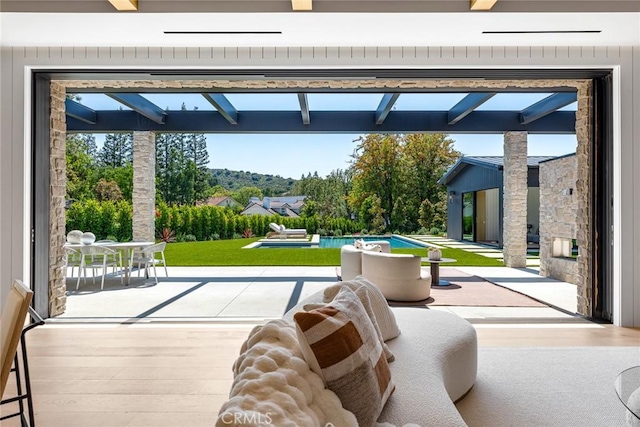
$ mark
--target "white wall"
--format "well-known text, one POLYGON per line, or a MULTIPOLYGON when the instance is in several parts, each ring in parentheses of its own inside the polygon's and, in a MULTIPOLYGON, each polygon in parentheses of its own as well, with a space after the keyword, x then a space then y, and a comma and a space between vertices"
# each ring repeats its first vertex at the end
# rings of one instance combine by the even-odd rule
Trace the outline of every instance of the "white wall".
POLYGON ((13 278, 26 278, 28 268, 26 256, 28 197, 25 188, 30 171, 24 166, 28 163, 29 123, 25 121, 25 81, 26 67, 44 68, 59 67, 134 67, 138 68, 205 67, 289 68, 304 67, 377 68, 512 67, 536 68, 541 67, 614 67, 616 89, 614 119, 617 126, 615 130, 615 186, 614 274, 615 324, 640 327, 640 226, 634 219, 640 217, 640 165, 640 148, 640 124, 637 118, 640 107, 640 47, 553 47, 420 47, 336 47, 276 48, 262 47, 228 48, 140 47, 136 48, 108 47, 95 48, 89 47, 2 47, 0 95, 1 102, 0 123, 0 269, 1 296, 5 296, 13 278))

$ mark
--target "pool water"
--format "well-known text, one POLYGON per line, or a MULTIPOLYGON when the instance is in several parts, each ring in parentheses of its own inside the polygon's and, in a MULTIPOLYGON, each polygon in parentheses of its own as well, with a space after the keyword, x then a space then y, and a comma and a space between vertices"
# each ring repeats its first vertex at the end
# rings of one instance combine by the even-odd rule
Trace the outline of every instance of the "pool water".
POLYGON ((394 236, 369 236, 367 237, 321 237, 319 245, 320 248, 340 248, 344 245, 349 244, 353 244, 355 239, 359 239, 362 238, 365 242, 382 240, 389 241, 392 249, 411 248, 423 248, 427 246, 426 244, 423 245, 415 243, 403 238, 394 236))

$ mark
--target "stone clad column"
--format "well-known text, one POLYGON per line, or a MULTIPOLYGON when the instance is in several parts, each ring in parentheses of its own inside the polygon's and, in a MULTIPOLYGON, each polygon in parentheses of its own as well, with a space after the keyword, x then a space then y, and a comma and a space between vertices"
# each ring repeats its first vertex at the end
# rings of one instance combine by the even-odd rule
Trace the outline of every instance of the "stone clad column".
POLYGON ((66 256, 63 246, 66 240, 66 216, 65 207, 66 185, 66 110, 65 106, 66 90, 64 86, 55 82, 50 83, 50 121, 51 125, 50 134, 50 169, 49 232, 49 315, 53 317, 64 313, 66 309, 66 256))
POLYGON ((136 240, 155 241, 155 164, 156 160, 155 139, 155 133, 150 131, 133 132, 133 189, 132 193, 133 215, 133 239, 136 240))
POLYGON ((506 132, 504 136, 504 161, 503 182, 504 188, 503 207, 504 211, 503 220, 503 249, 505 266, 516 268, 526 267, 527 242, 527 195, 528 191, 527 182, 527 132, 506 132))

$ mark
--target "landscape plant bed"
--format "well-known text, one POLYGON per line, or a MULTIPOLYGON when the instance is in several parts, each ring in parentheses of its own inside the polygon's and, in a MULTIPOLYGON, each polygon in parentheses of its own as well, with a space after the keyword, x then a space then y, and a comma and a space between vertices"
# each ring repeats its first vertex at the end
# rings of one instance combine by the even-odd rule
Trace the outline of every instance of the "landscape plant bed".
MULTIPOLYGON (((340 249, 334 248, 279 248, 257 249, 243 249, 242 247, 258 240, 260 238, 174 243, 168 244, 165 251, 167 264, 171 266, 340 266, 340 249)), ((442 257, 456 259, 457 263, 443 264, 447 266, 503 266, 502 261, 485 257, 459 249, 442 248, 442 257)), ((415 248, 417 249, 393 249, 393 253, 408 253, 426 257, 426 249, 415 248)))

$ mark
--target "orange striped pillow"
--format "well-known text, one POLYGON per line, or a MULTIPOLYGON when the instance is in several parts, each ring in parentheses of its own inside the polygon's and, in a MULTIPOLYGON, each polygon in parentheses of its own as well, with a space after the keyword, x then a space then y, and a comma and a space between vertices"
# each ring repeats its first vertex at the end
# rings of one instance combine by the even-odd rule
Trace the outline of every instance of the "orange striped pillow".
POLYGON ((395 387, 387 361, 382 349, 381 343, 370 319, 358 296, 347 287, 343 287, 334 300, 326 306, 306 312, 298 312, 294 316, 298 338, 305 359, 311 368, 322 377, 326 384, 340 399, 344 408, 350 411, 356 416, 359 426, 373 426, 395 387))

